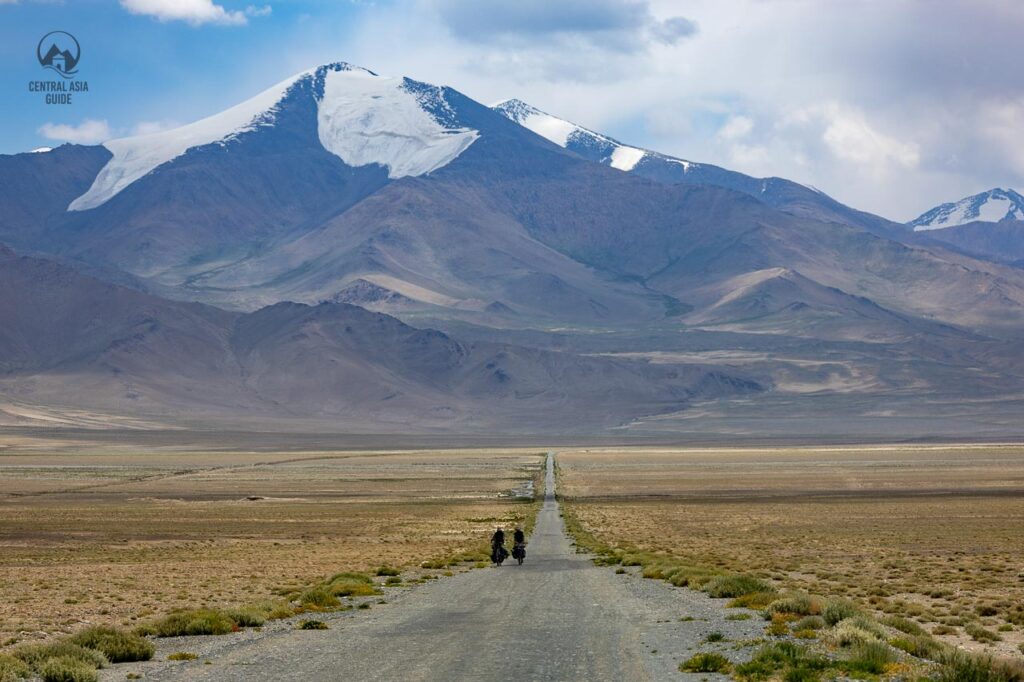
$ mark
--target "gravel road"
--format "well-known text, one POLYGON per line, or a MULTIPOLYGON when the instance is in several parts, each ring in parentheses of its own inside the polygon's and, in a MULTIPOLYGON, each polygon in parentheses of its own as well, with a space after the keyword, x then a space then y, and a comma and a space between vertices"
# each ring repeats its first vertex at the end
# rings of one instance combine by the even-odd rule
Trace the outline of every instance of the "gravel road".
POLYGON ((545 501, 529 543, 527 563, 519 567, 512 560, 501 567, 468 571, 449 578, 388 592, 388 604, 323 616, 330 630, 299 631, 288 621, 273 623, 260 632, 246 631, 235 635, 158 640, 157 661, 141 664, 124 664, 102 672, 102 681, 121 680, 130 672, 143 674, 145 680, 208 680, 217 682, 364 680, 383 681, 448 680, 652 680, 709 679, 717 675, 684 675, 678 671, 679 663, 698 651, 718 651, 736 660, 750 656, 744 641, 762 636, 764 623, 755 616, 746 621, 727 620, 723 603, 698 592, 596 566, 585 556, 577 554, 566 534, 554 494, 553 455, 548 455, 545 501), (182 650, 198 653, 197 661, 166 662, 167 653, 182 650), (712 630, 725 634, 726 641, 709 644, 704 640, 712 630))

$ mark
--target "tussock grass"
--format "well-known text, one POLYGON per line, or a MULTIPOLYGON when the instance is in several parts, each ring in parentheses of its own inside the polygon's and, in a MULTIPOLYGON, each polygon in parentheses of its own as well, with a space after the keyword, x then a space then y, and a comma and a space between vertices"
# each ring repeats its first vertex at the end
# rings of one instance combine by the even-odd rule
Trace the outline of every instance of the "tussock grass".
POLYGON ((856 605, 849 601, 840 599, 835 599, 827 602, 821 614, 824 620, 828 625, 833 626, 846 619, 860 614, 861 610, 856 605))
POLYGON ((997 642, 1002 640, 1002 637, 997 633, 987 629, 975 622, 965 624, 964 631, 976 641, 981 642, 997 642))
POLYGON ((385 577, 390 576, 398 576, 402 573, 399 569, 391 567, 385 565, 377 568, 376 573, 377 576, 385 577))
POLYGON ((738 574, 713 578, 705 584, 703 589, 713 598, 735 598, 754 593, 775 593, 774 587, 765 581, 753 576, 738 574))
POLYGON ((735 666, 734 676, 741 680, 761 681, 774 677, 781 672, 784 680, 796 681, 817 679, 819 672, 828 668, 828 660, 802 645, 786 641, 763 646, 748 662, 735 666))
POLYGON ((93 626, 77 633, 66 640, 74 644, 101 652, 111 663, 142 661, 150 660, 156 651, 153 644, 141 636, 116 628, 105 626, 93 626))
POLYGON ((88 663, 73 656, 59 656, 57 657, 49 658, 42 662, 37 669, 39 676, 43 682, 96 682, 98 678, 97 669, 88 663))
POLYGON ((338 607, 340 604, 338 597, 333 591, 331 587, 326 585, 320 585, 309 589, 305 591, 300 595, 299 600, 300 605, 307 609, 328 609, 338 607))
POLYGON ((768 619, 774 614, 790 614, 799 616, 814 615, 821 615, 825 607, 824 601, 819 597, 802 594, 792 594, 772 601, 765 609, 765 615, 768 619))
POLYGON ((109 662, 101 652, 64 641, 59 641, 50 643, 28 644, 22 645, 11 650, 11 655, 21 660, 37 671, 45 661, 52 658, 73 659, 80 661, 95 669, 106 667, 109 662))
POLYGON ((727 605, 728 608, 740 608, 763 609, 777 599, 778 595, 774 592, 754 592, 736 598, 730 601, 727 605))
POLYGON ((20 680, 29 678, 32 673, 30 667, 24 662, 14 657, 7 654, 0 653, 0 682, 16 682, 20 680))
POLYGON ((924 628, 917 623, 909 619, 897 616, 888 616, 881 619, 882 624, 907 634, 917 636, 922 636, 927 634, 924 628))
POLYGON ((297 629, 304 630, 324 630, 329 629, 327 624, 322 621, 318 620, 307 619, 302 621, 298 624, 297 629))
POLYGON ((942 658, 937 678, 938 682, 1024 682, 1024 664, 998 659, 988 656, 981 656, 958 650, 949 650, 942 658))
POLYGON ((727 658, 720 654, 711 652, 713 653, 699 653, 680 664, 679 670, 683 672, 713 673, 718 672, 722 673, 727 672, 732 668, 732 664, 727 658))
POLYGON ((180 651, 172 653, 167 656, 167 660, 176 661, 183 661, 196 660, 199 655, 189 652, 180 651))
POLYGON ((201 635, 223 635, 235 631, 238 626, 227 614, 221 611, 210 609, 194 609, 174 612, 152 623, 147 629, 151 629, 153 635, 160 637, 192 636, 201 635))
POLYGON ((882 674, 890 664, 897 662, 898 656, 895 650, 886 643, 876 640, 859 643, 855 646, 851 657, 845 662, 845 666, 848 670, 873 674, 882 674))
POLYGON ((344 572, 333 575, 326 583, 326 587, 333 596, 370 596, 380 594, 371 577, 365 574, 353 572, 344 572))

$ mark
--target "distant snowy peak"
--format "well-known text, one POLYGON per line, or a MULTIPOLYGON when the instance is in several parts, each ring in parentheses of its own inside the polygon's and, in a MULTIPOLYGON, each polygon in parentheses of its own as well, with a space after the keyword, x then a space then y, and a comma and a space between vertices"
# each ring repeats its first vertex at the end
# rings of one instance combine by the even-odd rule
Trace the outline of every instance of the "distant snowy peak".
POLYGON ((685 170, 689 170, 690 162, 665 156, 651 151, 625 145, 611 138, 542 111, 518 99, 509 99, 495 104, 492 108, 506 117, 554 143, 588 158, 623 171, 632 171, 641 161, 658 160, 682 165, 685 170))
POLYGON ((386 167, 390 178, 423 175, 450 163, 479 137, 478 131, 460 126, 442 88, 403 78, 385 77, 363 68, 340 62, 302 72, 223 112, 182 127, 146 135, 116 139, 103 144, 113 155, 84 194, 72 201, 67 210, 80 211, 98 207, 152 171, 195 148, 214 144, 226 146, 251 132, 274 127, 284 99, 312 94, 317 110, 317 137, 324 148, 352 167, 376 164, 386 167))
POLYGON ((998 222, 1005 220, 1024 220, 1024 198, 1014 190, 997 188, 962 199, 957 202, 943 204, 925 213, 907 224, 916 231, 935 230, 977 221, 998 222))

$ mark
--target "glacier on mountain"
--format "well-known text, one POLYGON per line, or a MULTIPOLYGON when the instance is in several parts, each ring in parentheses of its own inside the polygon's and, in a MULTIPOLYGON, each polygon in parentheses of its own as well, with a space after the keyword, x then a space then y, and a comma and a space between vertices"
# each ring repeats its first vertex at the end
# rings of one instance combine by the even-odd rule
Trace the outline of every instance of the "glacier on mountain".
POLYGON ((421 175, 447 165, 469 147, 479 136, 478 131, 458 126, 441 88, 405 79, 380 76, 368 70, 340 62, 302 72, 225 111, 181 127, 151 134, 110 140, 102 145, 113 154, 87 191, 69 204, 68 211, 84 211, 100 206, 149 173, 195 148, 213 144, 226 145, 243 134, 274 126, 280 105, 300 82, 314 78, 318 88, 316 95, 318 138, 324 148, 351 166, 378 164, 387 168, 390 178, 421 175))

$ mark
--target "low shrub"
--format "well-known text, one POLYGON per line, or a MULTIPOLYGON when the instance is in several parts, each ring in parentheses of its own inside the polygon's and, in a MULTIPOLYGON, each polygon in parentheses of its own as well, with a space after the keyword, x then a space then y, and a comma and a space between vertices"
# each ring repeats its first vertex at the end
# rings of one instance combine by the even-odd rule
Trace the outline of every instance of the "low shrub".
POLYGON ((926 635, 909 635, 901 637, 896 637, 890 640, 890 644, 896 648, 918 658, 934 660, 941 654, 944 648, 940 643, 926 635))
POLYGON ((180 651, 172 653, 167 656, 167 660, 176 661, 183 661, 196 660, 199 655, 189 652, 180 651))
POLYGON ((1000 661, 988 656, 982 656, 958 650, 950 649, 942 656, 937 678, 937 682, 1020 682, 1024 681, 1024 666, 1006 661, 1000 661))
POLYGON ((735 667, 734 672, 735 676, 744 680, 765 680, 773 676, 777 671, 785 670, 784 679, 796 681, 817 679, 818 673, 828 667, 828 661, 823 657, 813 653, 805 647, 792 642, 784 641, 762 647, 748 662, 735 667))
POLYGON ((775 592, 773 586, 762 580, 752 576, 739 574, 741 575, 722 576, 713 578, 706 583, 703 588, 712 598, 735 598, 754 593, 770 593, 775 592))
POLYGON ((302 620, 299 624, 297 629, 304 630, 324 630, 328 629, 328 625, 322 621, 318 620, 302 620))
POLYGON ((873 674, 880 674, 886 671, 886 667, 898 660, 895 650, 884 642, 875 640, 861 643, 855 645, 852 656, 844 663, 848 670, 873 674))
POLYGON ((174 612, 155 622, 151 625, 154 636, 165 637, 211 635, 222 635, 235 631, 237 625, 228 615, 222 612, 210 609, 197 609, 174 612))
POLYGON ((978 623, 971 623, 965 624, 964 631, 976 641, 986 643, 997 642, 1002 640, 1001 636, 994 632, 986 629, 978 623))
POLYGON ((28 644, 17 647, 10 652, 12 656, 22 661, 31 667, 38 670, 42 663, 51 658, 68 658, 78 660, 94 669, 107 667, 108 661, 104 655, 98 651, 90 649, 65 641, 59 641, 50 643, 28 644))
POLYGON ((94 626, 81 631, 70 637, 68 641, 83 647, 101 652, 111 663, 142 661, 150 660, 156 651, 153 644, 141 636, 112 627, 102 626, 94 626))
POLYGON ((31 675, 31 670, 25 662, 7 654, 0 653, 0 682, 16 682, 17 680, 28 679, 31 675))
POLYGON ((730 601, 727 605, 728 608, 741 608, 764 609, 779 597, 776 592, 754 592, 736 598, 730 601))
POLYGON ((803 616, 808 615, 821 615, 824 608, 824 604, 820 598, 801 594, 796 594, 783 597, 772 601, 766 608, 766 617, 770 618, 772 614, 781 613, 803 616))
MULTIPOLYGON (((398 576, 402 573, 399 569, 391 567, 385 565, 379 567, 376 571, 376 575, 381 577, 394 576, 398 576)), ((461 561, 463 560, 461 557, 457 560, 461 561)))
POLYGON ((729 615, 725 617, 725 620, 732 621, 742 621, 749 620, 753 617, 748 613, 735 613, 729 615))
POLYGON ((43 661, 37 669, 39 675, 43 682, 96 682, 98 678, 97 668, 75 656, 57 656, 43 661))
POLYGON ((718 631, 713 631, 706 636, 706 641, 710 643, 716 642, 720 642, 725 640, 725 635, 718 631))
POLYGON ((715 653, 698 653, 679 665, 679 670, 683 672, 697 672, 701 673, 728 672, 732 666, 729 660, 721 654, 715 653))
POLYGON ((234 622, 238 627, 260 627, 265 624, 266 618, 265 612, 257 607, 246 607, 240 608, 229 609, 223 613, 234 622))
POLYGON ((340 602, 332 587, 321 585, 309 589, 302 593, 299 598, 299 602, 304 608, 319 609, 325 609, 339 606, 340 602))
POLYGON ((841 647, 849 647, 868 643, 878 641, 878 636, 872 632, 862 628, 851 622, 848 621, 840 623, 826 633, 829 641, 835 645, 841 647))
POLYGON ((846 619, 860 614, 859 608, 851 602, 844 600, 830 600, 826 604, 821 614, 824 620, 829 626, 833 626, 846 619))
POLYGON ((819 616, 806 616, 793 623, 793 630, 818 630, 823 629, 826 625, 825 620, 819 616))
POLYGON ((918 636, 927 634, 924 628, 917 623, 909 619, 897 616, 888 616, 882 619, 882 623, 887 626, 907 634, 918 636))
MULTIPOLYGON (((326 583, 326 587, 333 596, 368 596, 375 595, 380 593, 370 576, 364 574, 351 572, 344 572, 332 576, 326 583)), ((444 568, 447 566, 440 566, 437 568, 444 568)))

